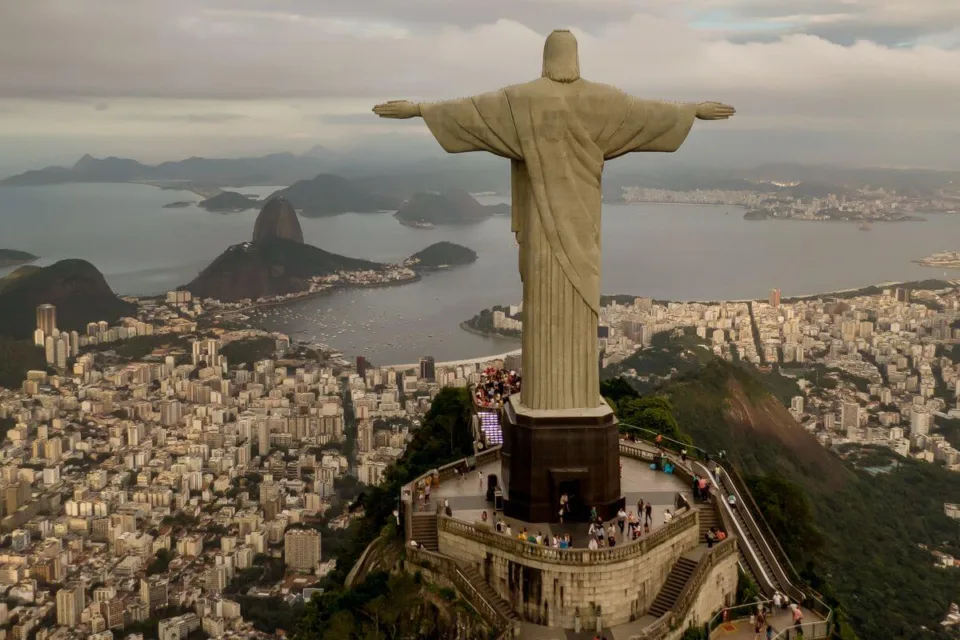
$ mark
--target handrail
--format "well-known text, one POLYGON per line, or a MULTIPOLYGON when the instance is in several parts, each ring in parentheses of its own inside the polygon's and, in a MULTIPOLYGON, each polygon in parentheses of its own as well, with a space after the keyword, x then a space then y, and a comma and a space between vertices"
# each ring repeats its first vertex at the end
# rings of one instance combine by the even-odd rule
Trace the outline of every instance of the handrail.
POLYGON ((702 587, 709 571, 715 567, 717 563, 736 552, 737 546, 735 538, 730 538, 719 543, 703 554, 677 598, 673 607, 662 615, 654 622, 646 627, 638 634, 631 636, 629 640, 660 640, 674 627, 685 619, 702 587))
POLYGON ((724 613, 727 613, 727 620, 731 620, 741 619, 740 615, 734 618, 729 615, 740 609, 747 609, 748 615, 741 617, 745 618, 756 612, 757 605, 762 605, 766 608, 772 608, 773 601, 768 599, 762 599, 754 602, 744 604, 731 607, 725 607, 720 609, 710 620, 707 624, 707 629, 708 633, 712 632, 717 627, 724 622, 724 613))
MULTIPOLYGON (((737 485, 740 493, 744 494, 749 501, 751 515, 755 513, 758 517, 753 520, 762 524, 768 544, 772 544, 772 552, 776 555, 778 560, 782 560, 790 571, 790 575, 801 584, 805 582, 798 572, 780 543, 756 502, 745 481, 736 468, 728 460, 717 463, 732 480, 732 484, 737 485)), ((830 615, 826 617, 832 616, 832 609, 823 602, 821 594, 808 587, 810 594, 804 594, 823 608, 830 615)))
POLYGON ((797 638, 803 638, 807 640, 812 640, 829 637, 831 624, 830 620, 820 620, 800 624, 801 632, 798 634, 796 625, 791 625, 780 631, 774 636, 774 640, 791 640, 797 638))
MULTIPOLYGON (((776 560, 774 553, 767 543, 758 526, 752 520, 751 510, 743 499, 737 486, 731 482, 729 487, 737 500, 738 512, 751 536, 757 546, 756 553, 765 557, 773 574, 768 576, 762 565, 758 565, 756 569, 768 583, 770 588, 774 590, 782 589, 789 592, 793 588, 795 592, 789 593, 790 597, 803 601, 803 594, 791 584, 782 568, 776 560), (799 599, 796 594, 800 595, 799 599)), ((720 490, 725 489, 724 478, 717 478, 715 474, 709 474, 720 490)), ((724 507, 730 511, 736 526, 740 529, 740 523, 733 512, 733 508, 724 500, 724 507)))
POLYGON ((623 422, 618 422, 619 427, 626 427, 631 430, 652 435, 654 438, 643 438, 652 443, 658 435, 661 437, 661 441, 675 445, 677 452, 683 449, 687 449, 688 453, 688 457, 702 459, 706 457, 707 452, 703 449, 695 445, 670 438, 656 431, 642 427, 623 422), (692 452, 700 454, 698 455, 689 455, 692 452))
POLYGON ((442 573, 451 580, 467 601, 496 629, 501 629, 505 632, 499 637, 504 638, 513 636, 515 627, 520 626, 517 622, 506 617, 491 603, 484 596, 469 580, 462 572, 456 562, 450 557, 421 548, 406 547, 407 558, 413 563, 442 573))
POLYGON ((520 557, 553 564, 573 566, 609 564, 645 554, 679 534, 700 526, 698 512, 694 510, 675 517, 671 522, 659 528, 652 533, 637 540, 613 547, 593 550, 585 548, 563 549, 539 545, 498 533, 487 527, 482 527, 443 515, 438 517, 438 531, 470 539, 520 557))

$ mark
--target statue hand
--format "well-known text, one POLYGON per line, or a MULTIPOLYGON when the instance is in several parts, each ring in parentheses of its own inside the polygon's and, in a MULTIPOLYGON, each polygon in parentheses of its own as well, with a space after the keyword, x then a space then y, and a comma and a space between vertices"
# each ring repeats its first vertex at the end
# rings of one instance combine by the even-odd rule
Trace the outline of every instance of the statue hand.
POLYGON ((420 108, 418 104, 405 100, 395 100, 373 106, 373 112, 382 118, 401 119, 406 119, 416 117, 421 115, 420 108))
POLYGON ((716 102, 705 102, 697 105, 696 118, 703 120, 720 120, 727 119, 736 113, 734 107, 716 102))

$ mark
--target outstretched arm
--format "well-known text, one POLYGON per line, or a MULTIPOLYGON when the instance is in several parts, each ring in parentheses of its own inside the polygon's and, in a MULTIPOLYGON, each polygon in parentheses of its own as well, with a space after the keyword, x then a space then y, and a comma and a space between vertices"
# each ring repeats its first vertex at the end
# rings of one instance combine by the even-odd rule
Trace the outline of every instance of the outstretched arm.
POLYGON ((373 106, 373 112, 380 117, 384 118, 399 119, 407 119, 422 116, 420 105, 406 100, 395 100, 373 106))

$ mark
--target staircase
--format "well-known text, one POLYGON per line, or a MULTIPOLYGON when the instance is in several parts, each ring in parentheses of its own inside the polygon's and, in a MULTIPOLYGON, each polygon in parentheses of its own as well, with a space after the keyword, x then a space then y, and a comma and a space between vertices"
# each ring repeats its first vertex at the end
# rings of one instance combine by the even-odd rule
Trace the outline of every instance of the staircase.
POLYGON ((500 597, 480 574, 476 568, 464 564, 458 563, 458 567, 469 582, 477 591, 483 599, 495 609, 500 614, 504 617, 510 620, 519 622, 521 619, 517 613, 513 610, 509 604, 500 597))
POLYGON ((717 514, 716 509, 712 503, 704 503, 699 510, 699 543, 703 545, 706 541, 706 534, 712 528, 722 528, 717 514))
POLYGON ((428 512, 417 512, 413 513, 412 526, 412 539, 421 545, 426 549, 434 552, 438 552, 438 531, 437 516, 435 512, 430 511, 428 512))
POLYGON ((648 615, 659 618, 672 609, 683 590, 698 563, 682 556, 676 563, 672 569, 659 593, 648 611, 648 615))
POLYGON ((503 444, 503 435, 500 420, 499 412, 495 410, 483 409, 478 409, 477 414, 480 424, 480 428, 484 435, 488 446, 494 446, 503 444))

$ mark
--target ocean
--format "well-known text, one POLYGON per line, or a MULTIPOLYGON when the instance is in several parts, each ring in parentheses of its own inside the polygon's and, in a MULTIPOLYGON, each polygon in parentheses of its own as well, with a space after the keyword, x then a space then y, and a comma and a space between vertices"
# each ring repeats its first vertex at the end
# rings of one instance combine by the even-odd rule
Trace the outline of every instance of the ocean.
MULTIPOLYGON (((603 291, 675 300, 703 300, 765 298, 770 288, 777 287, 787 296, 843 289, 884 282, 943 277, 945 272, 911 263, 935 251, 960 249, 945 239, 960 237, 960 216, 928 215, 925 222, 874 224, 871 231, 859 231, 857 224, 789 221, 744 221, 740 208, 719 206, 633 204, 603 207, 603 291)), ((445 240, 469 246, 480 256, 472 265, 426 275, 421 281, 403 286, 340 291, 267 311, 258 319, 264 327, 289 332, 296 338, 321 340, 351 356, 364 355, 377 364, 412 363, 424 354, 448 361, 508 351, 519 346, 516 341, 472 335, 459 329, 459 323, 493 304, 514 304, 521 300, 516 247, 508 217, 495 217, 475 226, 418 229, 402 226, 388 213, 300 219, 306 241, 331 252, 384 262, 398 262, 434 242, 445 240)), ((35 187, 0 187, 0 248, 25 250, 41 256, 40 266, 68 257, 87 259, 98 267, 118 294, 158 294, 186 283, 228 246, 250 239, 257 211, 226 214, 210 213, 194 206, 166 210, 162 205, 177 201, 200 201, 196 194, 130 184, 84 184, 35 187)), ((240 192, 265 195, 280 187, 240 187, 240 192)), ((482 197, 487 205, 506 200, 482 197)))

